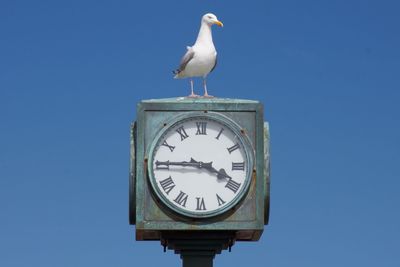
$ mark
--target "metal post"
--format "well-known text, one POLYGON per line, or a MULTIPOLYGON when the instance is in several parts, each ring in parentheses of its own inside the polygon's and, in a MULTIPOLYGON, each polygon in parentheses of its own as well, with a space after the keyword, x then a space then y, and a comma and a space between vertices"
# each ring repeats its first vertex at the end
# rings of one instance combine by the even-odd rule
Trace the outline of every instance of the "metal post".
POLYGON ((230 248, 234 243, 235 232, 232 231, 204 232, 166 231, 168 232, 162 232, 161 244, 169 249, 174 250, 176 254, 180 254, 181 256, 183 267, 213 267, 213 260, 216 254, 220 254, 222 250, 230 248))
POLYGON ((213 260, 215 256, 215 253, 210 251, 209 252, 205 251, 204 252, 196 251, 182 251, 181 254, 182 263, 182 267, 213 267, 213 260))

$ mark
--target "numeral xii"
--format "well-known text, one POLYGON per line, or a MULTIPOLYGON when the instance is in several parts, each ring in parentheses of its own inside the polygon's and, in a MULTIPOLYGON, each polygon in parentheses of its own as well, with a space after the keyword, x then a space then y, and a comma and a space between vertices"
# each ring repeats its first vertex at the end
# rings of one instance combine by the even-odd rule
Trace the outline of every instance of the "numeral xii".
POLYGON ((206 131, 207 127, 207 122, 196 122, 196 124, 197 130, 196 135, 207 135, 206 131))

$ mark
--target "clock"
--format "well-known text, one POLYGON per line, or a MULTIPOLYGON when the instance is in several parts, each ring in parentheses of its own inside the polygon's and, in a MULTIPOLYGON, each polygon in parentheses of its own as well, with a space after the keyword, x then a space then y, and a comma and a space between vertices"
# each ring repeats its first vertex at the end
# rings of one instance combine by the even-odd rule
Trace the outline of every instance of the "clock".
POLYGON ((177 215, 196 219, 213 217, 233 211, 247 193, 252 179, 254 159, 254 152, 246 130, 229 118, 217 112, 204 112, 194 111, 178 115, 166 122, 150 144, 148 156, 148 177, 154 197, 160 205, 164 206, 177 215))

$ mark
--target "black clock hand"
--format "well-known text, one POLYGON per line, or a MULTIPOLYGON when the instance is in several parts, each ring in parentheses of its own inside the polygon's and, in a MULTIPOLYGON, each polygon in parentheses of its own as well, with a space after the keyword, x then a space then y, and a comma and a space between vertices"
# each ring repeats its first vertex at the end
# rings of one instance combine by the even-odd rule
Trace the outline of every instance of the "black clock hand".
POLYGON ((188 163, 188 161, 175 162, 171 161, 155 161, 156 167, 162 166, 166 166, 167 168, 170 166, 178 166, 189 167, 204 168, 208 169, 210 165, 211 167, 212 162, 208 163, 200 162, 202 161, 197 161, 192 158, 191 159, 188 163))
POLYGON ((179 162, 167 161, 155 161, 156 167, 161 166, 167 166, 165 167, 174 166, 192 167, 196 167, 200 168, 201 162, 191 161, 190 162, 184 161, 179 162))
MULTIPOLYGON (((219 171, 212 166, 212 162, 207 163, 199 162, 200 164, 199 168, 203 168, 213 173, 217 173, 217 178, 220 179, 227 178, 231 179, 233 178, 228 175, 227 174, 226 172, 222 167, 219 171)), ((191 157, 191 162, 197 162, 192 158, 191 157)))
POLYGON ((220 169, 219 171, 212 166, 212 162, 207 162, 197 161, 192 158, 191 157, 190 161, 168 161, 170 160, 164 161, 156 161, 156 167, 165 166, 166 170, 167 169, 171 166, 196 167, 195 168, 208 170, 209 172, 216 173, 218 179, 222 179, 226 178, 231 179, 233 178, 229 176, 224 169, 220 169))
POLYGON ((165 168, 169 168, 169 166, 176 166, 191 167, 195 167, 201 169, 203 168, 213 173, 217 173, 217 178, 220 179, 227 178, 232 179, 226 172, 223 168, 219 170, 219 171, 212 166, 212 162, 206 163, 205 163, 201 161, 197 161, 192 158, 191 159, 188 163, 188 161, 175 162, 171 161, 155 161, 156 167, 163 166, 165 166, 165 168))

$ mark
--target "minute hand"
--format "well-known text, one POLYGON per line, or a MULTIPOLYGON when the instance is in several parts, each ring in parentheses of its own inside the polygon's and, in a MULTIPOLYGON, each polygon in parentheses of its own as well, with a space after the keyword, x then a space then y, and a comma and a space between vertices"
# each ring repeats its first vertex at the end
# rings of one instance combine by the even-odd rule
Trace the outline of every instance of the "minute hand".
POLYGON ((191 162, 185 161, 178 162, 168 161, 156 161, 155 163, 157 167, 160 166, 176 166, 191 167, 195 167, 200 168, 201 166, 201 162, 197 162, 189 161, 191 162))

